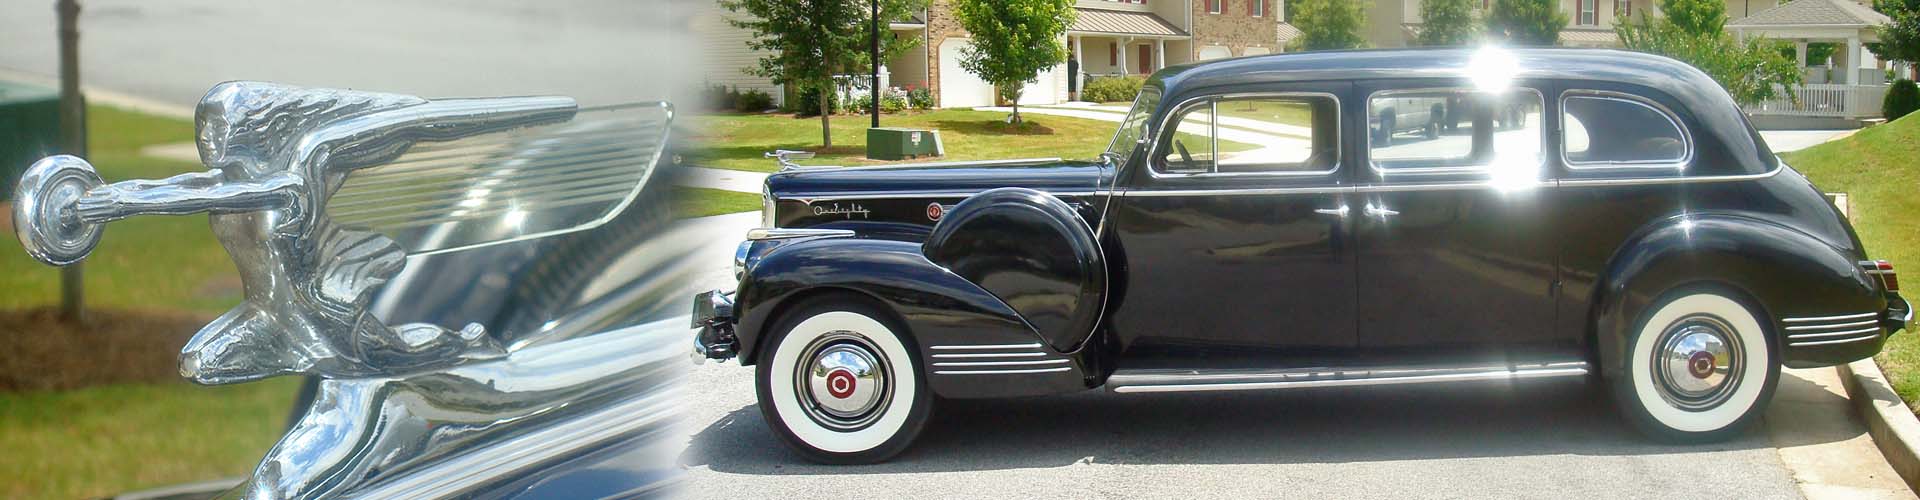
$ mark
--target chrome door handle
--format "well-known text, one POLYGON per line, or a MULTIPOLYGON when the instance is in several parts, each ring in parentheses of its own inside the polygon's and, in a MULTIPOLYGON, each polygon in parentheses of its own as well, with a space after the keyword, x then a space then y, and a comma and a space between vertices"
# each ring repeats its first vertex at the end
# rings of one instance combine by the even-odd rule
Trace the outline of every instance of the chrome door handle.
POLYGON ((1315 209, 1314 212, 1318 214, 1329 215, 1334 215, 1345 218, 1349 212, 1348 206, 1343 204, 1337 208, 1327 209, 1315 209))
POLYGON ((1384 217, 1397 215, 1401 212, 1381 207, 1369 204, 1364 208, 1366 215, 1376 217, 1384 217))

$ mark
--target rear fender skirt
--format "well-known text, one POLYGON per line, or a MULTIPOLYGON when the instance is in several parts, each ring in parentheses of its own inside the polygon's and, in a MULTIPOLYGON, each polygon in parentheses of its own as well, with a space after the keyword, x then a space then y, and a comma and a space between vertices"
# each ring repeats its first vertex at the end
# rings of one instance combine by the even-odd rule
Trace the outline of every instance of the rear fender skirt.
POLYGON ((924 246, 926 258, 999 298, 1033 326, 1043 340, 1056 351, 1073 351, 1091 336, 1102 316, 1107 287, 1107 269, 1101 248, 1091 226, 1070 205, 1046 193, 1026 188, 1002 188, 985 191, 961 202, 935 225, 924 246))
POLYGON ((1830 353, 1786 347, 1782 317, 1821 316, 1843 312, 1881 311, 1887 302, 1856 263, 1856 259, 1810 235, 1777 224, 1737 215, 1692 214, 1658 221, 1629 239, 1613 256, 1591 306, 1594 348, 1602 375, 1622 373, 1625 348, 1641 314, 1669 290, 1689 286, 1711 286, 1736 295, 1764 317, 1779 353, 1788 366, 1818 366, 1836 361, 1830 353))
POLYGON ((980 287, 926 259, 919 242, 860 238, 822 238, 782 245, 758 256, 740 285, 735 304, 740 307, 737 334, 741 343, 742 364, 752 363, 782 304, 824 289, 862 294, 882 303, 899 317, 920 348, 921 362, 934 393, 951 398, 1024 396, 1076 392, 1090 388, 1087 373, 1093 373, 1091 349, 1064 353, 1047 346, 1033 328, 1010 307, 980 287), (1044 364, 982 364, 1003 361, 1048 361, 1044 364), (1007 359, 977 354, 1013 353, 1020 353, 1007 359), (964 365, 934 366, 938 363, 969 363, 964 365), (975 356, 948 356, 970 352, 975 356))

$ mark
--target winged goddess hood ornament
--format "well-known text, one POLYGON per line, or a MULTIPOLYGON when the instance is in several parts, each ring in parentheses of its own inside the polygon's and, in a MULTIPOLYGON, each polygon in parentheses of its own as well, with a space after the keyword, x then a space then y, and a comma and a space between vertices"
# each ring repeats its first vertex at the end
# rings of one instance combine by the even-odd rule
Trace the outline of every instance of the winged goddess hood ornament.
MULTIPOLYGON (((485 442, 489 433, 522 437, 582 425, 567 418, 597 411, 635 412, 637 403, 612 396, 639 393, 634 384, 658 379, 644 354, 653 336, 626 330, 518 349, 475 322, 456 330, 429 323, 387 324, 369 310, 375 295, 415 255, 448 252, 587 229, 606 222, 632 202, 658 161, 673 112, 665 102, 623 107, 643 116, 600 123, 569 123, 582 112, 571 97, 531 97, 429 100, 406 95, 298 87, 262 82, 227 82, 214 87, 196 107, 196 143, 206 170, 160 179, 105 183, 87 161, 63 154, 38 161, 22 176, 13 212, 16 234, 29 254, 47 265, 71 265, 90 254, 108 222, 140 215, 208 213, 213 234, 235 262, 243 285, 243 302, 201 329, 180 352, 181 376, 200 384, 231 384, 287 374, 317 375, 321 390, 304 415, 265 458, 248 482, 228 495, 249 498, 299 498, 364 494, 406 480, 409 494, 435 490, 415 472, 427 465, 449 461, 446 447, 485 442), (555 162, 554 158, 598 158, 592 162, 555 162)), ((524 450, 489 466, 527 458, 524 450)))

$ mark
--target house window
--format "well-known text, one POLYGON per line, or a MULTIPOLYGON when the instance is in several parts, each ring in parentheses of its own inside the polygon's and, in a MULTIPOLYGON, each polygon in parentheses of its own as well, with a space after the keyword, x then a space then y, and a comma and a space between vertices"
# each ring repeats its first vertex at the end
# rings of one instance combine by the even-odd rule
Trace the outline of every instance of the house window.
POLYGON ((1206 4, 1207 12, 1211 14, 1218 14, 1222 13, 1222 5, 1225 0, 1206 0, 1206 4))
POLYGON ((1632 14, 1632 0, 1616 0, 1616 9, 1615 16, 1619 18, 1629 18, 1632 14))
POLYGON ((1577 23, 1581 25, 1597 25, 1596 0, 1577 0, 1578 4, 1579 16, 1577 23))
POLYGON ((1116 42, 1109 42, 1109 66, 1117 66, 1119 63, 1119 47, 1116 42))
POLYGON ((1249 5, 1249 14, 1253 17, 1264 17, 1266 13, 1266 0, 1250 0, 1249 5))

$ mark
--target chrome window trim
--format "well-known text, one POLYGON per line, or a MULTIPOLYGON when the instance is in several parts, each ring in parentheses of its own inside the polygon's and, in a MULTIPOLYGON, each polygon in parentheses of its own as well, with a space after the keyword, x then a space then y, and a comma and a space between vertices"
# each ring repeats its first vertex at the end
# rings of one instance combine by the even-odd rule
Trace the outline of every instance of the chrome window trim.
MULTIPOLYGON (((1485 174, 1490 173, 1490 165, 1485 164, 1454 167, 1429 167, 1396 169, 1382 168, 1373 157, 1374 148, 1370 129, 1365 135, 1366 164, 1382 181, 1395 176, 1469 173, 1485 174)), ((1423 88, 1389 89, 1372 91, 1365 100, 1367 117, 1371 124, 1372 113, 1371 102, 1383 95, 1431 92, 1463 92, 1468 95, 1482 92, 1472 87, 1430 87, 1423 88)), ((1542 123, 1540 127, 1540 145, 1541 149, 1538 167, 1540 172, 1546 172, 1548 156, 1544 150, 1548 145, 1551 131, 1542 123)), ((1502 92, 1523 91, 1532 93, 1536 98, 1543 121, 1546 115, 1544 94, 1535 87, 1516 86, 1502 92)))
POLYGON ((1570 171, 1581 172, 1595 171, 1628 170, 1637 171, 1669 169, 1682 176, 1695 157, 1695 144, 1690 129, 1667 107, 1646 97, 1620 92, 1589 89, 1569 89, 1562 92, 1558 100, 1560 121, 1558 129, 1560 133, 1560 158, 1570 171), (1573 161, 1568 157, 1565 129, 1567 119, 1566 102, 1574 98, 1581 98, 1620 101, 1649 108, 1668 120, 1680 132, 1684 155, 1679 160, 1639 161, 1573 161))
POLYGON ((781 228, 756 228, 748 231, 745 237, 746 241, 754 241, 817 237, 848 237, 856 235, 855 231, 842 229, 781 228))
POLYGON ((1212 189, 1128 189, 1096 192, 1095 195, 1107 195, 1157 197, 1180 196, 1317 194, 1455 190, 1464 189, 1514 189, 1677 184, 1748 181, 1768 178, 1780 173, 1784 167, 1777 166, 1774 170, 1758 174, 1688 177, 1544 180, 1522 185, 1484 181, 1449 183, 1399 184, 1376 184, 1334 186, 1212 189))
POLYGON ((1754 174, 1723 175, 1711 176, 1695 176, 1645 177, 1610 179, 1561 179, 1556 182, 1560 186, 1610 186, 1633 185, 1676 184, 1743 181, 1764 179, 1772 177, 1784 170, 1784 163, 1778 163, 1773 169, 1766 172, 1754 174))
MULTIPOLYGON (((1181 173, 1161 172, 1155 160, 1163 148, 1161 139, 1156 136, 1148 148, 1145 167, 1150 177, 1156 180, 1197 178, 1290 178, 1331 177, 1341 171, 1345 163, 1343 148, 1336 146, 1335 157, 1332 168, 1325 170, 1303 171, 1247 172, 1224 172, 1181 173)), ((1159 134, 1172 134, 1178 131, 1167 129, 1173 118, 1187 111, 1189 106, 1200 100, 1236 99, 1268 97, 1324 97, 1332 100, 1335 111, 1334 141, 1338 144, 1343 144, 1340 129, 1343 125, 1343 117, 1340 111, 1342 104, 1338 95, 1326 92, 1283 91, 1279 92, 1245 92, 1203 95, 1191 97, 1178 103, 1171 112, 1162 117, 1158 126, 1151 129, 1159 134)), ((1215 153, 1214 170, 1218 169, 1217 154, 1217 131, 1219 127, 1216 112, 1212 116, 1214 132, 1213 138, 1215 153)))

